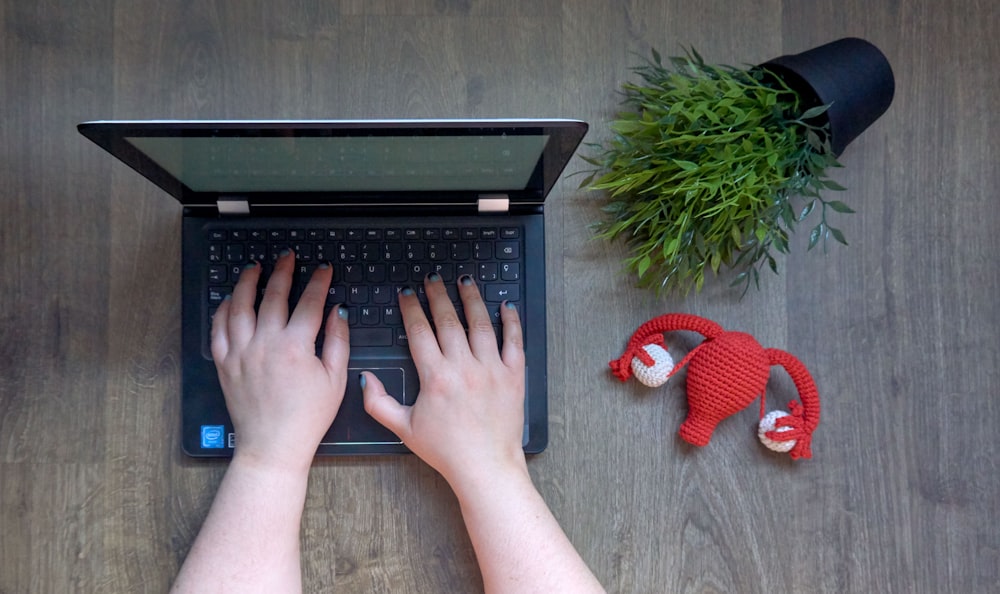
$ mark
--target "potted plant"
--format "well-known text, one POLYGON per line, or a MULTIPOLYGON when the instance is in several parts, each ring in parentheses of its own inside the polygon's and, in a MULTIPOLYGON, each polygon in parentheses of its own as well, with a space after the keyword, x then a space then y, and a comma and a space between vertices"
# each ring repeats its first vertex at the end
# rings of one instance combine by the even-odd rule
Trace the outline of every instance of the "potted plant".
POLYGON ((844 189, 827 176, 845 146, 887 110, 894 91, 892 71, 882 52, 866 41, 848 37, 800 54, 777 58, 754 68, 707 64, 694 49, 665 62, 654 49, 652 59, 633 69, 642 81, 623 84, 624 108, 610 127, 614 135, 606 145, 589 144, 595 154, 583 158, 595 167, 581 185, 607 192, 606 219, 594 225, 599 238, 625 240, 631 252, 624 265, 638 277, 638 285, 663 291, 701 289, 709 271, 716 276, 727 269, 735 271, 734 285, 759 285, 759 271, 765 265, 778 272, 774 252, 787 253, 790 232, 815 211, 819 220, 811 229, 809 249, 830 238, 846 245, 844 234, 830 223, 831 213, 854 212, 842 202, 823 198, 822 191, 844 189))

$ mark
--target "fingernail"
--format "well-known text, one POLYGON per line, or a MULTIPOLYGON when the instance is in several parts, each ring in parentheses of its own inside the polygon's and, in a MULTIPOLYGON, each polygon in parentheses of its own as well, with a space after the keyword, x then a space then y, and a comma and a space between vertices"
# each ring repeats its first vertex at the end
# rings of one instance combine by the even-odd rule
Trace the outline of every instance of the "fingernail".
POLYGON ((328 269, 330 266, 331 265, 327 262, 323 262, 319 264, 318 268, 321 269, 328 269))
POLYGON ((516 305, 513 303, 509 301, 504 301, 504 306, 508 309, 512 310, 516 310, 516 305))
POLYGON ((224 301, 228 301, 232 299, 232 294, 226 294, 223 299, 224 301))
POLYGON ((363 373, 359 373, 359 379, 360 387, 364 390, 366 386, 366 378, 364 374, 363 373))
POLYGON ((467 286, 469 286, 473 284, 473 280, 470 275, 465 274, 460 277, 459 281, 462 285, 467 286))
POLYGON ((244 269, 246 270, 250 270, 256 267, 257 266, 257 262, 255 261, 251 261, 244 265, 244 269))
POLYGON ((441 276, 437 273, 433 272, 427 275, 427 279, 432 282, 436 282, 441 280, 441 276))
POLYGON ((349 314, 347 307, 343 305, 338 305, 337 310, 337 315, 343 320, 348 320, 349 314))
POLYGON ((284 257, 288 256, 291 252, 288 248, 283 248, 279 253, 279 257, 284 257))
POLYGON ((411 296, 415 294, 414 290, 410 287, 409 288, 408 286, 403 288, 400 292, 404 295, 409 296, 411 296))

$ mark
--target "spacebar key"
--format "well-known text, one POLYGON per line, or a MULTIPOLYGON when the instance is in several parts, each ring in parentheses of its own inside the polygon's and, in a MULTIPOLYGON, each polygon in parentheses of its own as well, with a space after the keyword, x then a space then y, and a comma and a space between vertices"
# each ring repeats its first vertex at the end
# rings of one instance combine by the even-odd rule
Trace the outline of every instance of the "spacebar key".
POLYGON ((393 342, 393 336, 391 328, 361 328, 355 327, 350 329, 350 346, 392 346, 393 342))

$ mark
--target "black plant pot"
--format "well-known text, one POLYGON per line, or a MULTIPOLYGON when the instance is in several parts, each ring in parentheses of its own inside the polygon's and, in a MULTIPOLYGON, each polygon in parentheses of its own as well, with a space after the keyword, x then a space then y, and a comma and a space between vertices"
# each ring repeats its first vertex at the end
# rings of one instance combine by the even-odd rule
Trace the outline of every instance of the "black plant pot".
POLYGON ((821 117, 829 121, 831 149, 838 157, 848 145, 888 109, 894 94, 894 77, 889 62, 879 49, 867 41, 856 38, 844 38, 798 54, 782 56, 761 64, 761 68, 777 76, 799 94, 805 109, 815 106, 829 104, 829 108, 821 117))

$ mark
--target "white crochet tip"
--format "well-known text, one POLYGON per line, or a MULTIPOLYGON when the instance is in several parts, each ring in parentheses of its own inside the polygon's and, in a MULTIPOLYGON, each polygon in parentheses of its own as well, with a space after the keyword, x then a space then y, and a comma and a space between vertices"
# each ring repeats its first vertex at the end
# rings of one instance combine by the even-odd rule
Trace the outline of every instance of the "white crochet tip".
MULTIPOLYGON (((790 416, 788 412, 779 410, 775 410, 764 416, 760 421, 758 429, 758 439, 769 449, 776 452, 787 453, 796 445, 796 440, 781 441, 777 441, 767 437, 766 433, 776 430, 776 421, 780 418, 790 416)), ((791 431, 790 427, 777 428, 777 432, 791 431)))
POLYGON ((654 361, 653 366, 646 366, 639 357, 632 358, 631 367, 633 374, 639 382, 650 387, 659 387, 666 383, 670 373, 674 367, 674 362, 670 354, 663 348, 656 344, 649 344, 642 347, 645 351, 654 361))

